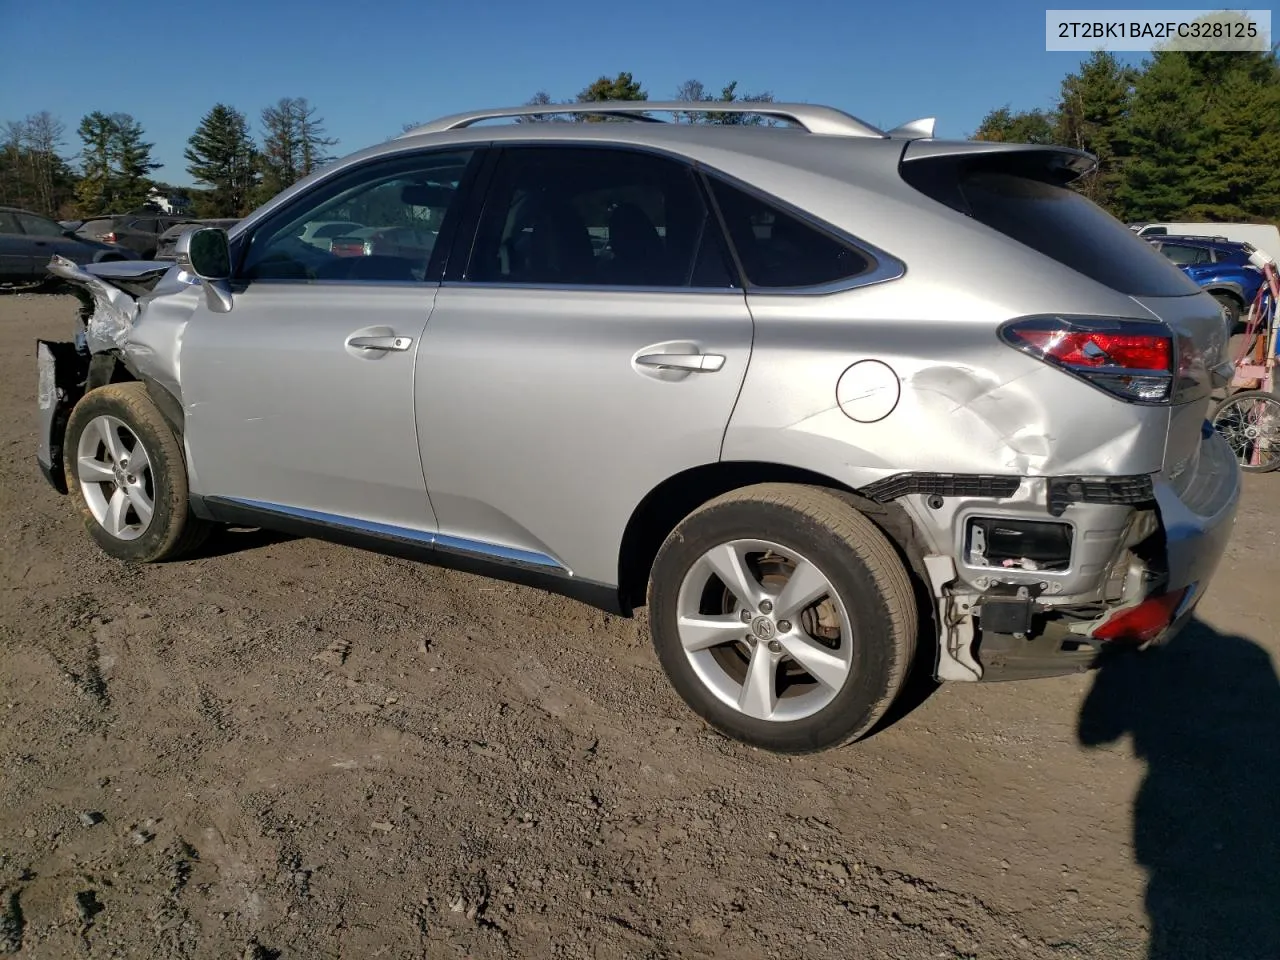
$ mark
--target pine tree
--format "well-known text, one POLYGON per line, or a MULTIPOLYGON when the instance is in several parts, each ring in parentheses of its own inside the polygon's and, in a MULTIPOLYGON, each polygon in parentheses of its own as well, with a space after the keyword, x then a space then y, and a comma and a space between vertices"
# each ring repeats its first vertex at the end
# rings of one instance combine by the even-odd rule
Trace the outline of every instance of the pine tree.
POLYGON ((1119 210, 1116 194, 1123 180, 1130 151, 1126 136, 1128 116, 1138 72, 1132 68, 1124 66, 1110 53, 1095 52, 1062 81, 1056 116, 1055 142, 1087 151, 1099 159, 1097 170, 1077 183, 1076 187, 1093 201, 1114 212, 1119 210))
POLYGON ((111 152, 114 167, 112 190, 114 203, 120 210, 128 210, 144 205, 153 183, 149 175, 153 171, 160 168, 161 164, 152 160, 151 153, 154 144, 144 141, 142 126, 129 114, 113 114, 110 119, 112 126, 111 152))
POLYGON ((230 106, 219 103, 210 110, 189 140, 184 155, 188 163, 187 170, 193 179, 208 186, 197 198, 197 214, 208 217, 240 217, 250 211, 253 193, 258 181, 257 153, 244 115, 230 106))

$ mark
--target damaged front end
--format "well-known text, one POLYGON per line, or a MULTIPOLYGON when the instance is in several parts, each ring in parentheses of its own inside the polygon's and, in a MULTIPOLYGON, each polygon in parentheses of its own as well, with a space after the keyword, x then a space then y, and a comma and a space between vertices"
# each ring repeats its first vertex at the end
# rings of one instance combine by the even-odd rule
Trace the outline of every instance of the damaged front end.
POLYGON ((136 261, 81 265, 56 254, 47 266, 49 273, 70 284, 80 303, 80 328, 72 341, 37 340, 38 389, 37 398, 39 424, 37 462, 42 474, 59 493, 67 493, 63 442, 70 411, 86 392, 109 383, 133 380, 145 383, 157 406, 180 434, 182 413, 178 374, 178 357, 183 329, 197 301, 192 297, 172 297, 191 289, 195 279, 171 263, 136 261))

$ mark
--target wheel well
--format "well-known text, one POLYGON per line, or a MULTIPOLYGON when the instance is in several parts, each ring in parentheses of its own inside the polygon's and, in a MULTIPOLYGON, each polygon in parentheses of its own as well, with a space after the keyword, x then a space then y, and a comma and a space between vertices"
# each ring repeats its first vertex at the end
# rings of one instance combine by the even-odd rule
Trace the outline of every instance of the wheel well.
POLYGON ((1215 297, 1231 299, 1242 311, 1244 306, 1243 297, 1234 290, 1229 288, 1207 288, 1207 292, 1215 297))
POLYGON ((876 524, 893 542, 913 578, 927 581, 923 565, 924 551, 917 539, 914 525, 903 509, 895 504, 881 504, 862 496, 850 487, 825 475, 791 466, 766 462, 717 462, 696 467, 669 478, 649 493, 635 509, 624 532, 619 560, 619 599, 622 609, 629 615, 635 607, 646 605, 649 574, 658 551, 672 530, 688 515, 706 502, 735 489, 763 482, 795 483, 825 488, 837 492, 876 524))

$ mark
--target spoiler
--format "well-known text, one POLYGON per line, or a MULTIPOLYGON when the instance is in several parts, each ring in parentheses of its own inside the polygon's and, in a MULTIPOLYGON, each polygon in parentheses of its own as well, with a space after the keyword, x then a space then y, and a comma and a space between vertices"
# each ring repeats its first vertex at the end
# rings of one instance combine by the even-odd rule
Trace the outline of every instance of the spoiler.
POLYGON ((912 139, 906 146, 900 163, 906 165, 931 161, 944 165, 961 165, 1017 174, 1060 184, 1069 183, 1096 170, 1098 162, 1095 156, 1085 151, 1061 146, 985 141, 955 141, 912 139))

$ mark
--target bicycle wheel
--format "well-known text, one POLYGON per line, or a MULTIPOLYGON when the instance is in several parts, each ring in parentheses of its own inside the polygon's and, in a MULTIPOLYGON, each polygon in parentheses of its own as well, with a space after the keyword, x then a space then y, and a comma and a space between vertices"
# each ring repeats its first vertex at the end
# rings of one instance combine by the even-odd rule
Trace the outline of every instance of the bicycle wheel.
POLYGON ((1244 471, 1261 473, 1275 471, 1280 465, 1280 397, 1266 391, 1248 390, 1229 396, 1217 406, 1211 419, 1215 430, 1226 439, 1244 471))

